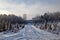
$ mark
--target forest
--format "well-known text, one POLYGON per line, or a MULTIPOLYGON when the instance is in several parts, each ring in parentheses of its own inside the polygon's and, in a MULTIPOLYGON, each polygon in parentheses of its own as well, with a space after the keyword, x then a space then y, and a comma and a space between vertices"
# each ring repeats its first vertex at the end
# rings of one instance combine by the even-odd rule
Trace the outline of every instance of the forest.
POLYGON ((53 13, 44 13, 44 15, 38 16, 37 16, 33 18, 32 19, 34 23, 43 23, 47 21, 48 22, 60 22, 60 12, 55 12, 53 13))
MULTIPOLYGON (((17 24, 16 28, 17 27, 18 27, 19 24, 25 24, 26 23, 24 19, 22 17, 14 15, 10 15, 2 14, 4 15, 0 14, 0 32, 5 31, 9 29, 10 31, 12 28, 12 26, 17 24)), ((21 27, 23 27, 22 25, 21 27)))

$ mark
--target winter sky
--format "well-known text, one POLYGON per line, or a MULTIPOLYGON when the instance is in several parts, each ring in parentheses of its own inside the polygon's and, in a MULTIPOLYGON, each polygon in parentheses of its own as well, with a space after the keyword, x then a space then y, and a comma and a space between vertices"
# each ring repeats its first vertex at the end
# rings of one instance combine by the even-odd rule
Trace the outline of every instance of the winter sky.
POLYGON ((33 17, 37 15, 42 15, 46 12, 58 12, 56 11, 60 12, 60 0, 0 0, 0 14, 14 14, 18 16, 22 16, 23 14, 27 14, 27 19, 31 19, 33 17))

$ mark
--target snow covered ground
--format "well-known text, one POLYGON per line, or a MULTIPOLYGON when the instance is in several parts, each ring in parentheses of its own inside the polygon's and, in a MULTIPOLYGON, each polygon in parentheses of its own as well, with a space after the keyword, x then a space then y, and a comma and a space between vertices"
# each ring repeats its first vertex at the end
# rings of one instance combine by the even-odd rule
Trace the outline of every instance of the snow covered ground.
POLYGON ((50 33, 46 31, 35 28, 36 27, 30 24, 24 26, 26 27, 20 30, 16 33, 8 32, 10 33, 4 34, 2 33, 4 32, 0 33, 0 40, 60 40, 60 36, 55 34, 50 33))

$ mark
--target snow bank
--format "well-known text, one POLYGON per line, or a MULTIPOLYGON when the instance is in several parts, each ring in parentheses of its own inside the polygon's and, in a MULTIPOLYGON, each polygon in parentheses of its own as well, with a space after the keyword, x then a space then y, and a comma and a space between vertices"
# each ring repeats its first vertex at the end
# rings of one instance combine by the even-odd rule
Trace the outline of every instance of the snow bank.
POLYGON ((54 34, 50 33, 46 31, 35 28, 36 27, 30 24, 29 24, 24 26, 26 27, 24 28, 18 32, 16 33, 11 33, 0 35, 0 40, 55 40, 60 39, 60 37, 54 34), (3 36, 3 37, 2 38, 2 36, 3 36))

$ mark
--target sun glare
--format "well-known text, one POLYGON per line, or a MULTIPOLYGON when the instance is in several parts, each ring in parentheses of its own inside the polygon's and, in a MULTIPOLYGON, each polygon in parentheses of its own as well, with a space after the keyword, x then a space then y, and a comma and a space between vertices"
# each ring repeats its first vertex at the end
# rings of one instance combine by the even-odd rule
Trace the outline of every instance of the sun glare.
POLYGON ((0 14, 4 14, 8 15, 10 13, 6 10, 0 10, 0 14))

